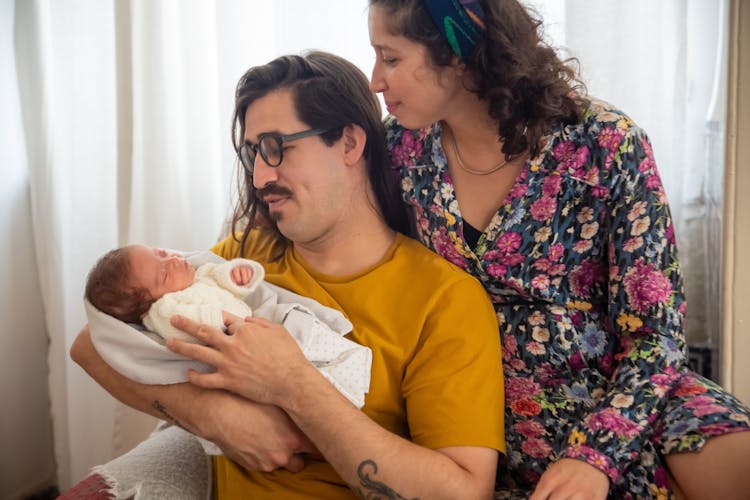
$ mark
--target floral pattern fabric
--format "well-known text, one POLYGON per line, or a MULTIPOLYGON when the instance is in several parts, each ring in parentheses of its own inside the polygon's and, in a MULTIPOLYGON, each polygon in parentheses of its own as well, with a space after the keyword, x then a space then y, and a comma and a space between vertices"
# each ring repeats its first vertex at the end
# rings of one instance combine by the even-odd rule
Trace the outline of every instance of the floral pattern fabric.
POLYGON ((698 450, 709 436, 750 429, 750 410, 718 386, 686 369, 683 327, 686 306, 678 262, 674 231, 664 191, 647 136, 623 113, 600 101, 592 101, 580 124, 559 127, 547 136, 541 155, 527 161, 512 189, 473 249, 463 240, 463 224, 441 141, 441 124, 418 130, 404 130, 392 116, 386 119, 387 137, 393 167, 400 176, 404 199, 414 210, 418 236, 425 245, 480 279, 494 304, 504 351, 507 455, 502 458, 498 473, 498 497, 527 496, 549 464, 563 457, 582 459, 607 474, 611 481, 610 498, 664 498, 670 496, 663 460, 664 454, 698 450))

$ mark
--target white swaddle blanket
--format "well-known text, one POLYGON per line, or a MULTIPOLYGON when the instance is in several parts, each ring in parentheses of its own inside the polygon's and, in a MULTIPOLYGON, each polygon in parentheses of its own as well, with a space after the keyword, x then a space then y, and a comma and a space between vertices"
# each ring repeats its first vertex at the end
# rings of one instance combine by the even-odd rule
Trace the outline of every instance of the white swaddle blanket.
MULTIPOLYGON (((317 302, 266 282, 261 282, 256 291, 247 298, 247 302, 253 311, 253 315, 284 325, 298 343, 304 354, 335 387, 359 408, 363 407, 365 395, 369 390, 372 353, 370 349, 343 337, 352 330, 352 325, 340 311, 321 305, 317 302)), ((202 373, 213 372, 213 367, 186 358, 167 349, 163 338, 158 334, 121 321, 100 311, 84 299, 92 341, 99 355, 114 369, 129 379, 146 384, 173 384, 187 381, 187 370, 191 368, 202 373)), ((209 262, 223 262, 221 258, 210 252, 199 252, 185 255, 190 264, 196 267, 209 262)), ((204 443, 207 453, 221 454, 217 447, 204 443)))

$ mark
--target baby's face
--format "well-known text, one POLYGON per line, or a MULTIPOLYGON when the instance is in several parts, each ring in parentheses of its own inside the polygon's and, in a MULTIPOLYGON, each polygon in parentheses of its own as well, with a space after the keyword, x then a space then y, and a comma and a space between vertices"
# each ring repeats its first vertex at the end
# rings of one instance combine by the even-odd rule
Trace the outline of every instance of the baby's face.
POLYGON ((152 298, 159 298, 167 293, 182 290, 191 285, 195 278, 195 270, 182 256, 168 252, 162 249, 153 248, 137 245, 133 245, 129 251, 129 257, 131 268, 131 284, 145 288, 149 291, 152 298))

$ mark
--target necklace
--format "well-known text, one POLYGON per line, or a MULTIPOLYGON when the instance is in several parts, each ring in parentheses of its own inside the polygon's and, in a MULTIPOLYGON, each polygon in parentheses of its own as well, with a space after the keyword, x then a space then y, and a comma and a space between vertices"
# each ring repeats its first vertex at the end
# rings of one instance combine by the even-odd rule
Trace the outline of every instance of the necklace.
POLYGON ((505 159, 496 165, 491 168, 487 170, 476 170, 466 166, 463 161, 460 154, 455 137, 451 130, 452 145, 456 154, 456 157, 459 167, 466 172, 475 175, 488 175, 497 171, 507 165, 509 161, 513 159, 505 159))

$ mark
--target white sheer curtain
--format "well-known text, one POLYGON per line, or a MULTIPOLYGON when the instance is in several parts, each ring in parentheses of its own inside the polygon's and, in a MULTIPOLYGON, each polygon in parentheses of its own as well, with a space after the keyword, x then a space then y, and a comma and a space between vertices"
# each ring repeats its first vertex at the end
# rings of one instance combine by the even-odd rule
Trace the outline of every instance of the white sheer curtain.
POLYGON ((207 248, 218 238, 229 207, 233 157, 229 137, 234 85, 244 70, 280 54, 315 48, 335 51, 367 68, 371 57, 366 31, 366 2, 300 1, 277 2, 142 0, 103 2, 96 0, 18 0, 13 6, 13 27, 19 103, 31 196, 31 220, 46 330, 49 337, 49 388, 58 483, 64 488, 84 477, 90 467, 128 449, 153 427, 153 420, 139 415, 114 401, 69 360, 67 350, 85 320, 81 300, 86 273, 97 257, 110 248, 131 242, 185 249, 207 248), (333 23, 342 29, 330 30, 333 23))
MULTIPOLYGON (((565 48, 561 52, 564 57, 575 57, 581 62, 581 71, 590 94, 610 102, 626 112, 649 134, 675 222, 688 299, 687 332, 689 344, 713 350, 719 346, 719 293, 723 160, 723 127, 726 111, 726 78, 727 2, 698 0, 631 0, 627 2, 616 0, 567 0, 563 2, 538 1, 530 2, 545 19, 547 37, 553 46, 565 48)), ((716 368, 708 366, 706 372, 716 377, 716 368)))
MULTIPOLYGON (((90 467, 128 449, 151 429, 153 421, 117 404, 68 359, 67 350, 85 320, 81 300, 86 273, 97 257, 107 249, 131 242, 188 249, 206 248, 216 240, 229 206, 233 154, 229 140, 233 87, 245 69, 281 54, 316 48, 341 54, 369 73, 373 57, 367 36, 366 1, 290 0, 271 2, 176 0, 1 0, 5 18, 0 28, 13 30, 2 34, 3 92, 2 138, 4 163, 3 228, 14 235, 14 244, 3 243, 3 255, 23 253, 11 261, 25 272, 12 275, 2 289, 3 303, 33 303, 33 321, 24 321, 30 311, 7 309, 8 318, 24 328, 1 335, 0 346, 5 354, 26 345, 16 339, 36 339, 20 353, 40 352, 48 335, 49 393, 58 483, 62 489, 83 478, 90 467), (38 276, 39 290, 22 282, 38 276), (28 181, 30 200, 21 197, 28 181)), ((688 212, 683 203, 700 199, 707 165, 701 164, 706 88, 713 80, 718 20, 718 4, 697 0, 632 1, 571 0, 535 2, 551 23, 549 34, 557 45, 567 45, 579 57, 591 92, 622 107, 649 132, 677 220, 682 247, 693 239, 680 220, 688 212)), ((28 432, 28 423, 4 411, 2 445, 7 448, 12 433, 49 441, 49 432, 28 432)), ((3 379, 18 375, 25 362, 4 356, 3 379)), ((46 405, 46 397, 25 395, 18 404, 29 412, 46 405)), ((27 459, 29 467, 43 460, 37 455, 27 459)), ((12 490, 0 483, 0 497, 12 490)))

